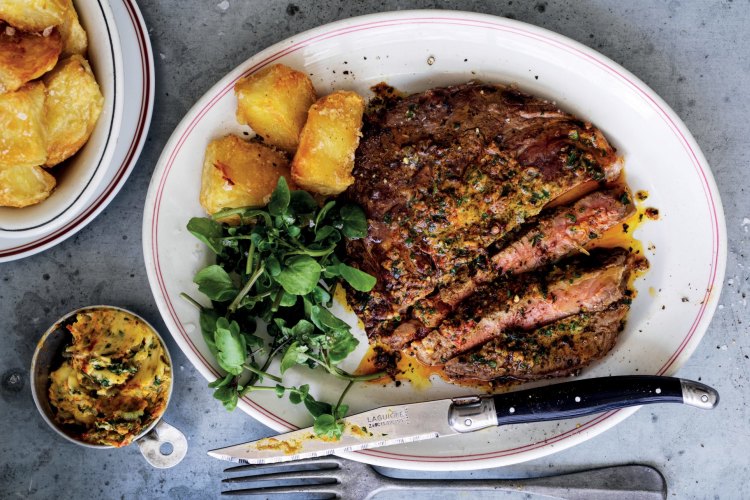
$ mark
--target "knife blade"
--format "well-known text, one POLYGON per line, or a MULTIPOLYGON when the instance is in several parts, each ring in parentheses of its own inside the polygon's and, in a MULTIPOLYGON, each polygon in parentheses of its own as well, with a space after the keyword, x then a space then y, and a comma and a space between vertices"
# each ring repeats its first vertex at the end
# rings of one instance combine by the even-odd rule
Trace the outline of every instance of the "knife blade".
POLYGON ((679 403, 704 409, 712 409, 718 404, 719 396, 716 390, 702 383, 678 378, 655 376, 616 376, 578 380, 490 396, 472 396, 409 404, 385 406, 346 417, 343 421, 344 430, 339 441, 316 437, 312 427, 298 430, 272 437, 209 451, 209 455, 215 458, 246 464, 264 464, 290 461, 350 451, 381 447, 449 436, 501 425, 526 423, 573 418, 634 406, 659 403, 679 403))

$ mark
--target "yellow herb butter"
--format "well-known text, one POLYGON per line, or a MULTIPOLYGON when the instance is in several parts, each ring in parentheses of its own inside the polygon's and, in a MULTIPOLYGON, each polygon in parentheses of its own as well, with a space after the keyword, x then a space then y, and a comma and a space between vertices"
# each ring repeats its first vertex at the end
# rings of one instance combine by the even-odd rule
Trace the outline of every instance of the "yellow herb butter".
POLYGON ((79 313, 74 323, 66 326, 73 336, 73 343, 64 350, 64 363, 50 375, 49 400, 56 412, 55 417, 58 423, 68 425, 84 442, 118 447, 128 445, 145 428, 162 415, 166 406, 171 382, 171 369, 168 358, 158 336, 146 323, 129 313, 114 309, 93 309, 79 313))

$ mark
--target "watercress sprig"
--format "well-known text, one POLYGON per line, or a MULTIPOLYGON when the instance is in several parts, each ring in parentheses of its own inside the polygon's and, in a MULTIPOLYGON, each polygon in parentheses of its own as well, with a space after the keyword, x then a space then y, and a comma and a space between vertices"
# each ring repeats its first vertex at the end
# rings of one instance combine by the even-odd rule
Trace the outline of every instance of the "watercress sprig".
POLYGON ((211 300, 211 308, 204 307, 187 295, 182 295, 200 309, 200 328, 207 346, 226 375, 208 385, 214 389, 214 396, 229 410, 234 410, 240 397, 254 391, 273 391, 280 397, 287 396, 292 404, 303 404, 315 419, 314 426, 316 434, 334 438, 339 437, 343 430, 342 418, 349 408, 342 400, 354 382, 379 378, 383 373, 356 376, 337 367, 359 345, 348 324, 329 312, 333 292, 340 279, 356 290, 366 292, 372 289, 376 281, 374 277, 341 261, 337 255, 346 239, 364 238, 367 233, 367 222, 361 207, 329 200, 322 208, 308 192, 291 190, 281 176, 266 208, 236 208, 224 210, 210 217, 192 218, 186 228, 216 254, 216 263, 199 270, 194 279, 200 292, 211 300), (308 384, 297 387, 283 385, 283 374, 296 365, 323 369, 334 377, 350 382, 335 405, 317 400, 310 394, 308 384), (268 372, 271 360, 280 359, 280 377, 268 372), (268 339, 264 340, 257 332, 258 319, 265 324, 268 339), (240 224, 232 226, 219 222, 233 217, 240 224), (259 385, 269 380, 274 385, 259 385))

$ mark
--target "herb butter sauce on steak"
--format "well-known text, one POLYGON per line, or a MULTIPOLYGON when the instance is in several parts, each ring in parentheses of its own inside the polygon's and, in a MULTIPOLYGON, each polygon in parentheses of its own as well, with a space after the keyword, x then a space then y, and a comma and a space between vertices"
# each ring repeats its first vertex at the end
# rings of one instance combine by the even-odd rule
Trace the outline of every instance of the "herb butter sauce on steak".
MULTIPOLYGON (((397 350, 411 344, 421 361, 430 364, 442 363, 501 334, 505 326, 492 318, 468 318, 464 316, 481 301, 493 300, 504 304, 492 282, 510 274, 531 271, 578 252, 587 242, 632 213, 627 192, 589 192, 602 188, 619 177, 622 168, 614 149, 596 127, 558 109, 554 103, 523 93, 514 87, 473 82, 389 100, 367 112, 353 172, 355 182, 344 195, 364 208, 368 219, 368 238, 347 243, 348 262, 377 277, 377 285, 369 294, 350 293, 350 300, 371 339, 397 350), (488 328, 471 328, 473 321, 488 328)), ((602 302, 596 292, 590 298, 578 295, 588 293, 583 285, 561 292, 572 304, 568 309, 552 307, 544 294, 534 298, 537 311, 563 311, 527 321, 517 318, 507 327, 533 329, 586 311, 573 305, 602 302)), ((598 273, 611 277, 611 288, 601 292, 618 296, 597 306, 600 311, 619 299, 624 286, 621 278, 629 273, 627 258, 614 255, 598 257, 598 273), (621 263, 614 278, 613 259, 621 263)))

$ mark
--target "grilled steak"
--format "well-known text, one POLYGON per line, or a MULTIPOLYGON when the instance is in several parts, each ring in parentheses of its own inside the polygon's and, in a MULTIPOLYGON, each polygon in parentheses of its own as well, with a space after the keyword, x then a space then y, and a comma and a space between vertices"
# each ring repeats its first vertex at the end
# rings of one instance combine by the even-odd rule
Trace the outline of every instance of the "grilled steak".
POLYGON ((524 275, 522 279, 500 280, 480 289, 468 299, 464 301, 434 330, 421 340, 411 343, 419 360, 429 365, 443 364, 455 356, 478 346, 510 329, 529 330, 581 312, 592 312, 601 311, 613 303, 623 299, 628 277, 634 266, 629 254, 622 249, 611 251, 594 251, 587 259, 577 259, 553 269, 547 274, 533 277, 524 275))
POLYGON ((364 207, 369 221, 369 237, 349 243, 350 263, 377 277, 377 286, 370 294, 354 294, 353 304, 370 336, 386 336, 410 314, 410 309, 440 286, 446 287, 469 268, 482 269, 490 266, 488 247, 541 211, 547 204, 573 191, 592 188, 619 175, 620 166, 613 148, 595 127, 557 109, 554 104, 505 86, 473 83, 415 94, 368 114, 355 160, 354 181, 346 196, 364 207))
POLYGON ((629 306, 622 303, 616 303, 604 311, 596 313, 583 313, 566 318, 529 332, 517 331, 507 331, 473 352, 461 355, 448 361, 445 366, 445 372, 454 379, 467 378, 481 380, 492 380, 500 378, 520 380, 534 380, 542 378, 558 377, 575 373, 593 361, 601 358, 611 350, 623 326, 629 306))
MULTIPOLYGON (((586 196, 570 206, 559 207, 539 220, 503 249, 491 258, 489 268, 476 270, 476 274, 458 279, 448 287, 443 288, 414 307, 414 315, 424 328, 434 328, 460 302, 475 292, 478 286, 491 281, 505 273, 518 274, 542 267, 579 251, 591 241, 601 236, 606 230, 623 221, 635 211, 627 191, 601 192, 597 191, 586 196)), ((405 324, 396 334, 400 341, 407 334, 402 330, 413 326, 405 324)))

